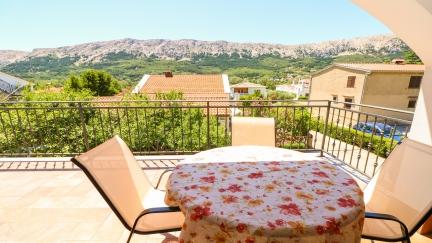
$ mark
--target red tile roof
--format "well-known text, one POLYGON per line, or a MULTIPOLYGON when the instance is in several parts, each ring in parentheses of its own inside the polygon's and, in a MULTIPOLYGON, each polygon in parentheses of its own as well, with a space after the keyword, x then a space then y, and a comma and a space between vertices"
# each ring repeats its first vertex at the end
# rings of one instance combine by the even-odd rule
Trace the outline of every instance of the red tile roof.
POLYGON ((182 75, 174 74, 173 77, 165 77, 165 75, 151 75, 139 92, 149 94, 162 93, 172 91, 177 91, 181 92, 186 96, 195 96, 198 94, 202 94, 203 97, 210 96, 220 96, 224 94, 224 87, 223 82, 222 75, 182 75))
MULTIPOLYGON (((222 75, 209 74, 197 75, 199 74, 185 75, 174 74, 173 77, 165 77, 165 75, 151 75, 147 80, 141 89, 139 93, 146 93, 150 99, 154 99, 157 93, 166 93, 172 91, 178 91, 182 93, 185 101, 210 101, 209 105, 210 107, 210 114, 215 115, 224 116, 229 115, 230 111, 229 106, 229 102, 223 102, 229 100, 229 93, 225 93, 223 79, 222 75), (216 109, 214 106, 220 107, 216 109)), ((199 102, 195 105, 206 106, 206 103, 199 102)), ((206 113, 206 108, 202 110, 206 113)))

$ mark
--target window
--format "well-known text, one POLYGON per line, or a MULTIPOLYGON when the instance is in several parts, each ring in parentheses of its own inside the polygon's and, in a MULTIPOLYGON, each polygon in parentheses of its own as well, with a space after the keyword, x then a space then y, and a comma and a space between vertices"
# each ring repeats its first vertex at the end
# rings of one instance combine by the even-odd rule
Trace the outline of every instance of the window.
POLYGON ((355 86, 355 84, 356 76, 348 76, 347 83, 347 88, 354 88, 355 86))
POLYGON ((412 76, 411 75, 409 84, 408 88, 412 89, 416 89, 420 88, 421 80, 422 80, 422 76, 412 76))
POLYGON ((338 100, 338 96, 336 95, 332 95, 332 101, 333 101, 337 102, 338 100))
MULTIPOLYGON (((354 100, 353 97, 345 97, 344 100, 344 102, 351 103, 353 103, 354 100)), ((347 109, 351 109, 352 107, 352 105, 350 104, 344 104, 344 108, 347 109)))
POLYGON ((414 108, 416 107, 417 97, 409 97, 408 106, 406 107, 410 108, 414 108))
POLYGON ((243 94, 248 93, 248 88, 234 88, 234 93, 238 93, 243 94))

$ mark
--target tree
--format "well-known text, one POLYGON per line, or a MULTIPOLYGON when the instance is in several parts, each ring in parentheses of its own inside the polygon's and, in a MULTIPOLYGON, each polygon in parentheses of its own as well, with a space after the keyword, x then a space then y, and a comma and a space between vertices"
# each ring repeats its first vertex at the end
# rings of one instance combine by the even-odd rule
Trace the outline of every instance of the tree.
POLYGON ((404 58, 406 62, 406 63, 411 64, 423 64, 421 60, 414 51, 410 50, 409 50, 405 52, 404 53, 404 58))
POLYGON ((94 96, 110 96, 116 94, 120 91, 120 86, 117 80, 112 77, 112 75, 104 71, 94 70, 87 70, 78 76, 80 77, 72 76, 66 81, 65 88, 66 90, 73 91, 89 90, 94 96))

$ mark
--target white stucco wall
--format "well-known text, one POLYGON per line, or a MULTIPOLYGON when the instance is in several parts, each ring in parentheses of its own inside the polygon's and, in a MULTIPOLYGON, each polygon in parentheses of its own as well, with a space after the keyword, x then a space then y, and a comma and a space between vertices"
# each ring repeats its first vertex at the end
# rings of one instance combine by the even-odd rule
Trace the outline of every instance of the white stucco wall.
POLYGON ((432 37, 432 4, 430 0, 351 0, 377 18, 388 27, 412 49, 416 52, 425 65, 425 70, 416 107, 411 130, 408 136, 413 140, 432 146, 432 47, 431 43, 432 37))

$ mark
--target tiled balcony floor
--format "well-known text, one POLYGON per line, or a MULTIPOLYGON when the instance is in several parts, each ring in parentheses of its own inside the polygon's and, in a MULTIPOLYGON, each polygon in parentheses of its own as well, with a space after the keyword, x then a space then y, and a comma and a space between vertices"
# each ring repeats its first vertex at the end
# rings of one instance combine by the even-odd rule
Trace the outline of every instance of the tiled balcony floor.
MULTIPOLYGON (((0 167, 0 242, 126 242, 128 233, 96 190, 81 171, 72 168, 71 164, 60 162, 58 166, 69 166, 67 170, 56 169, 51 162, 48 167, 31 165, 24 161, 7 164, 8 169, 0 167)), ((157 234, 144 236, 135 235, 132 242, 176 242, 177 232, 170 234, 157 234)), ((157 168, 160 164, 169 163, 176 164, 177 159, 157 160, 151 162, 151 169, 143 170, 154 184, 162 170, 157 168)), ((416 235, 412 242, 419 243, 432 242, 432 240, 422 236, 416 235)))

